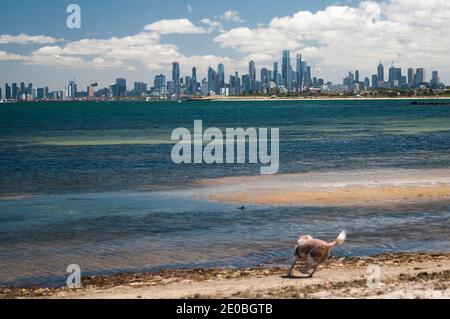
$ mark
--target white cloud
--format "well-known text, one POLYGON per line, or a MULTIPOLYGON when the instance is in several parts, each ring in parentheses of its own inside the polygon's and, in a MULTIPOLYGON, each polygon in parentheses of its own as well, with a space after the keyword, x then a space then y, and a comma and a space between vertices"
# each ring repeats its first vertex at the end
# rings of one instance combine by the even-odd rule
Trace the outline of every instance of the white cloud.
POLYGON ((175 45, 160 42, 160 36, 158 33, 145 31, 137 34, 120 38, 114 37, 107 39, 84 39, 77 41, 69 42, 62 46, 56 45, 51 45, 42 47, 34 51, 27 59, 25 63, 37 65, 45 65, 81 69, 101 70, 110 69, 121 69, 130 71, 146 69, 153 72, 164 72, 170 75, 171 61, 179 61, 183 72, 189 73, 191 68, 195 65, 198 69, 199 77, 206 72, 209 66, 215 66, 221 62, 233 65, 233 61, 226 57, 211 55, 201 55, 187 56, 180 52, 179 48, 175 45))
POLYGON ((200 22, 206 26, 208 32, 212 32, 214 30, 219 30, 220 32, 224 32, 223 26, 222 25, 220 21, 212 20, 208 18, 205 18, 200 21, 200 22))
MULTIPOLYGON (((369 76, 375 72, 375 68, 380 59, 390 66, 390 61, 401 62, 402 67, 424 67, 429 70, 436 69, 445 75, 450 73, 450 62, 447 55, 450 50, 450 40, 447 21, 450 14, 450 1, 442 0, 429 0, 425 3, 418 0, 385 0, 385 2, 363 1, 356 6, 337 5, 329 6, 318 12, 300 11, 288 16, 274 18, 270 21, 252 28, 241 26, 224 32, 225 17, 213 19, 203 18, 197 26, 187 19, 160 20, 146 26, 145 31, 125 37, 112 37, 108 39, 83 39, 76 41, 60 43, 54 37, 15 35, 15 43, 37 43, 42 40, 45 45, 26 56, 0 50, 0 60, 18 60, 28 64, 51 65, 70 68, 139 70, 144 68, 152 72, 163 72, 170 75, 171 61, 180 61, 182 74, 188 74, 193 66, 198 66, 199 77, 205 75, 208 67, 224 63, 228 74, 235 70, 247 72, 249 60, 254 60, 257 66, 271 67, 272 62, 281 60, 281 50, 290 49, 292 58, 299 51, 311 65, 314 61, 317 66, 315 75, 323 76, 327 79, 338 80, 350 69, 358 68, 364 76, 369 76), (199 41, 205 41, 204 34, 215 30, 222 33, 213 39, 223 48, 232 48, 237 53, 234 59, 218 55, 185 55, 176 44, 163 43, 160 38, 167 34, 198 34, 199 41)), ((0 41, 11 43, 11 36, 2 35, 0 41)), ((228 15, 230 22, 233 15, 228 15)))
POLYGON ((171 34, 175 33, 180 34, 192 34, 205 33, 207 32, 204 28, 196 26, 190 21, 187 19, 164 19, 145 26, 145 30, 155 32, 159 34, 171 34))
POLYGON ((220 16, 221 19, 231 21, 237 23, 244 23, 245 21, 240 16, 239 12, 237 11, 231 10, 227 10, 226 12, 221 15, 220 16))
POLYGON ((5 52, 7 51, 1 51, 0 49, 0 61, 22 61, 27 59, 27 57, 11 53, 5 52))
POLYGON ((450 39, 448 30, 448 18, 450 14, 450 1, 442 0, 430 0, 425 2, 418 0, 393 0, 387 2, 363 1, 355 7, 339 5, 329 6, 323 10, 315 12, 300 11, 289 16, 273 18, 267 25, 250 28, 241 27, 232 29, 218 36, 213 40, 225 48, 233 48, 242 53, 249 55, 259 54, 268 58, 275 55, 280 56, 283 49, 289 49, 302 52, 308 61, 315 61, 325 70, 336 67, 339 72, 352 67, 365 69, 368 76, 374 72, 373 67, 380 59, 390 64, 391 61, 402 62, 406 66, 422 66, 450 71, 450 63, 448 59, 448 53, 450 49, 450 39))
POLYGON ((187 5, 187 7, 188 13, 192 13, 192 6, 191 5, 187 5))
POLYGON ((22 33, 18 35, 12 35, 8 34, 0 35, 0 44, 51 44, 62 41, 62 39, 59 39, 48 36, 40 35, 34 36, 22 33))

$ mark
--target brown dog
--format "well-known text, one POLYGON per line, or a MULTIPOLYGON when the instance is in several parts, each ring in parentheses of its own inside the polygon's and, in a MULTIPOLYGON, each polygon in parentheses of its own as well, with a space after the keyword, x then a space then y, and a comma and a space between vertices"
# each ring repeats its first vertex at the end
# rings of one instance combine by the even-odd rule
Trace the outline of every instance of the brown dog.
POLYGON ((292 277, 292 273, 295 266, 298 260, 300 259, 306 262, 306 266, 302 272, 306 274, 313 268, 312 272, 309 276, 309 278, 312 278, 321 263, 325 262, 329 258, 331 251, 334 247, 342 245, 346 239, 346 232, 344 231, 339 234, 339 235, 335 241, 331 243, 326 242, 318 239, 314 239, 313 237, 308 235, 300 237, 295 248, 294 259, 288 274, 287 277, 292 277))

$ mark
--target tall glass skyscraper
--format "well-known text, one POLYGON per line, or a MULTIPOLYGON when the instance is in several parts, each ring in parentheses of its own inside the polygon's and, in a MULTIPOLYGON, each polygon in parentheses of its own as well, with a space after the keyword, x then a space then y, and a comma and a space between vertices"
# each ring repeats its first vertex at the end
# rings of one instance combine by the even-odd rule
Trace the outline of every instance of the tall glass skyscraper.
POLYGON ((296 82, 297 90, 299 90, 300 91, 303 85, 303 76, 304 72, 302 66, 302 56, 301 54, 297 54, 296 61, 296 82))
POLYGON ((178 95, 179 93, 180 95, 180 67, 178 62, 173 62, 172 67, 172 80, 174 84, 174 93, 178 95))
POLYGON ((249 75, 250 87, 250 91, 255 91, 256 89, 256 72, 255 63, 253 60, 249 62, 249 75))
POLYGON ((218 66, 218 72, 219 90, 225 87, 225 69, 224 64, 220 63, 218 66))
POLYGON ((288 50, 284 50, 283 52, 282 65, 282 77, 283 83, 289 92, 290 91, 292 90, 292 76, 291 69, 292 71, 290 56, 290 51, 288 50))
POLYGON ((278 76, 279 72, 278 67, 278 62, 274 62, 273 65, 273 82, 277 85, 279 85, 278 80, 278 76))
POLYGON ((198 88, 197 75, 197 71, 196 67, 193 67, 192 70, 191 89, 191 94, 197 94, 198 88))
POLYGON ((379 63, 377 70, 377 75, 378 85, 379 87, 381 83, 384 82, 384 67, 382 63, 380 61, 380 65, 379 63))

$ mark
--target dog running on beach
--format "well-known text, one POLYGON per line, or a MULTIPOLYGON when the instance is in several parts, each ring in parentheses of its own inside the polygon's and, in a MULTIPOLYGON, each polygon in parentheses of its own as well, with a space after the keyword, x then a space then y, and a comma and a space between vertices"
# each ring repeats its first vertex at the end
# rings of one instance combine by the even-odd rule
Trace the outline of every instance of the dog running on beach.
POLYGON ((308 274, 311 268, 313 269, 308 278, 312 278, 316 272, 320 264, 326 261, 329 257, 332 249, 337 246, 341 246, 345 242, 346 238, 346 232, 342 231, 334 242, 330 243, 318 239, 314 239, 312 236, 306 235, 299 238, 296 246, 292 264, 287 277, 292 279, 292 273, 296 264, 299 259, 306 262, 306 266, 301 273, 308 274))

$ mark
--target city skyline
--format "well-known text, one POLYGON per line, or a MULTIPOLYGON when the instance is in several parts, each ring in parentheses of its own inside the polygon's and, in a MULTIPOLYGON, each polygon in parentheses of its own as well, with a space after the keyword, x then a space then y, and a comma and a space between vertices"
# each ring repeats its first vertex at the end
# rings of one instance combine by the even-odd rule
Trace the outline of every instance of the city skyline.
POLYGON ((47 0, 37 5, 29 0, 24 0, 24 6, 20 11, 11 3, 2 4, 2 15, 0 39, 0 83, 15 82, 27 77, 38 86, 48 85, 54 87, 73 78, 82 86, 87 86, 94 77, 100 86, 108 86, 115 77, 122 77, 139 82, 149 82, 159 73, 169 74, 171 61, 178 61, 181 67, 180 72, 185 75, 196 65, 199 78, 207 77, 208 67, 224 63, 228 69, 246 73, 249 61, 254 60, 257 68, 272 68, 272 63, 283 49, 290 49, 293 60, 297 51, 310 63, 312 73, 337 83, 348 69, 358 65, 362 73, 370 73, 373 65, 382 59, 386 66, 392 63, 405 69, 419 62, 427 70, 441 70, 443 82, 450 82, 450 63, 447 58, 450 44, 446 19, 450 14, 450 2, 433 0, 427 2, 396 0, 335 3, 331 1, 293 1, 283 0, 275 5, 268 1, 258 2, 258 15, 254 15, 255 6, 234 1, 211 4, 201 0, 182 1, 172 6, 157 6, 155 1, 136 0, 126 7, 117 1, 108 1, 107 10, 101 1, 78 1, 82 10, 82 27, 78 30, 70 30, 65 26, 67 2, 56 3, 47 0), (117 19, 124 19, 126 23, 116 24, 117 19))
POLYGON ((327 94, 344 93, 351 93, 356 94, 383 89, 409 90, 414 89, 445 89, 445 84, 440 81, 439 71, 435 70, 431 72, 431 79, 427 81, 426 71, 423 67, 414 68, 410 66, 405 74, 400 67, 391 66, 387 71, 381 60, 377 67, 375 74, 365 76, 357 69, 348 73, 341 83, 333 83, 317 76, 311 71, 311 66, 303 58, 302 53, 297 53, 294 64, 292 62, 290 50, 285 49, 282 53, 280 74, 277 60, 273 62, 273 70, 265 68, 257 69, 253 60, 248 62, 248 73, 239 75, 239 71, 231 71, 226 82, 226 69, 224 63, 219 63, 216 69, 208 66, 208 75, 200 81, 197 75, 197 67, 192 67, 191 74, 185 75, 180 74, 180 62, 172 62, 171 80, 167 80, 166 75, 161 73, 156 75, 152 86, 145 82, 134 82, 134 88, 128 90, 126 78, 116 78, 115 82, 107 87, 99 88, 97 82, 90 84, 85 91, 79 90, 75 80, 70 80, 68 85, 62 90, 51 91, 49 87, 37 88, 31 83, 25 84, 25 82, 5 84, 3 94, 0 86, 0 99, 30 101, 39 99, 62 100, 84 98, 120 98, 137 97, 178 98, 184 96, 234 96, 264 94, 268 95, 285 94, 323 93, 327 94))

